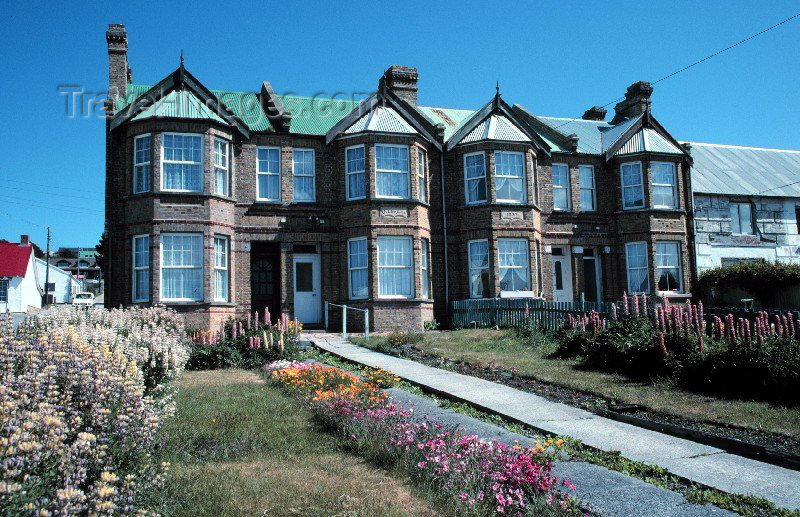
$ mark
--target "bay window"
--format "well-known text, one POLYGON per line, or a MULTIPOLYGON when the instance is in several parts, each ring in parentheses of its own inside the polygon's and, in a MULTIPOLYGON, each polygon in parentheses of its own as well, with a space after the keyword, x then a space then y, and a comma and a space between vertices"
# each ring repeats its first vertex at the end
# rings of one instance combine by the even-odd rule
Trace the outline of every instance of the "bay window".
POLYGON ((427 202, 427 159, 426 152, 421 149, 417 149, 417 170, 418 192, 418 199, 422 202, 427 202))
POLYGON ((214 141, 214 187, 213 192, 218 195, 229 196, 229 145, 227 141, 216 138, 214 141))
POLYGON ((529 250, 529 245, 527 239, 514 239, 500 238, 498 242, 500 285, 501 291, 526 291, 530 290, 529 250))
POLYGON ((346 187, 346 200, 362 199, 366 197, 365 164, 365 147, 362 145, 345 148, 346 187))
POLYGON ((621 179, 622 187, 623 209, 627 209, 644 208, 644 196, 642 174, 642 164, 639 162, 623 163, 621 166, 621 179))
POLYGON ((361 237, 348 240, 348 277, 349 299, 362 299, 368 297, 368 262, 367 241, 367 237, 361 237))
POLYGON ((161 239, 161 301, 203 301, 203 238, 202 234, 162 234, 161 239))
POLYGON ((224 236, 214 236, 214 297, 215 301, 220 301, 227 302, 229 297, 229 238, 224 236))
POLYGON ((151 151, 151 135, 142 135, 134 138, 134 159, 133 182, 133 193, 135 194, 150 191, 150 185, 151 151))
POLYGON ((643 242, 626 243, 626 259, 628 290, 630 293, 649 292, 648 260, 647 253, 647 244, 643 242))
POLYGON ((651 166, 653 175, 653 206, 657 208, 677 208, 678 204, 677 195, 676 168, 675 163, 667 162, 653 162, 651 166))
POLYGON ((732 202, 730 205, 730 211, 732 223, 732 234, 754 234, 754 229, 752 221, 752 214, 751 205, 748 203, 736 203, 732 202))
POLYGON ((468 262, 469 272, 470 294, 470 298, 477 298, 488 297, 489 287, 489 254, 488 239, 468 241, 468 262))
POLYGON ((656 242, 656 274, 658 290, 663 292, 668 291, 681 292, 681 265, 680 242, 656 242))
POLYGON ((485 156, 483 152, 477 152, 464 155, 464 164, 466 203, 471 204, 482 203, 487 201, 487 190, 486 175, 485 156))
POLYGON ((378 237, 379 296, 389 298, 413 298, 413 272, 412 237, 378 237))
POLYGON ((376 197, 399 199, 408 199, 410 195, 409 152, 408 146, 381 144, 375 146, 376 162, 376 197))
POLYGON ((271 147, 259 147, 257 150, 257 200, 262 201, 279 202, 281 198, 280 171, 280 149, 271 147))
POLYGON ((571 193, 569 174, 569 167, 565 164, 552 164, 552 171, 553 197, 553 206, 554 210, 570 210, 571 202, 571 193))
POLYGON ((139 235, 133 237, 133 251, 132 262, 133 266, 132 297, 132 302, 143 302, 149 300, 149 283, 150 275, 149 271, 150 261, 150 239, 148 235, 139 235))
POLYGON ((315 202, 315 154, 313 149, 293 149, 294 202, 315 202))
POLYGON ((518 203, 523 203, 525 200, 525 166, 523 153, 519 152, 504 152, 496 151, 495 156, 496 196, 497 202, 518 203))
POLYGON ((421 242, 420 273, 421 273, 421 292, 420 294, 422 298, 430 298, 430 257, 429 240, 422 237, 421 242))
POLYGON ((203 191, 203 182, 202 135, 192 134, 164 133, 162 149, 162 189, 167 191, 198 192, 203 191))
POLYGON ((594 165, 579 165, 579 172, 580 200, 580 207, 582 211, 596 211, 596 198, 595 175, 594 165))

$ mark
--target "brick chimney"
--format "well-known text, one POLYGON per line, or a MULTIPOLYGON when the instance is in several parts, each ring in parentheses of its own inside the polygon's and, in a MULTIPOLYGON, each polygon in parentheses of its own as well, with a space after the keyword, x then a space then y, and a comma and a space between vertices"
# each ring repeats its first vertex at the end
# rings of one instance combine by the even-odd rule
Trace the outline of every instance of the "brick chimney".
POLYGON ((582 117, 582 119, 586 120, 603 121, 607 113, 606 109, 600 106, 594 106, 585 111, 582 117))
POLYGON ((127 62, 127 55, 128 43, 126 30, 124 24, 110 24, 106 34, 106 38, 108 47, 109 65, 109 98, 120 96, 127 97, 127 91, 126 87, 132 78, 131 70, 127 62))
POLYGON ((20 236, 20 246, 24 246, 25 247, 30 245, 29 235, 24 234, 20 236))
POLYGON ((383 89, 384 86, 389 88, 398 96, 414 106, 418 105, 418 73, 416 68, 394 65, 385 71, 379 82, 379 89, 383 89))
POLYGON ((644 111, 650 107, 651 103, 650 99, 653 89, 649 82, 639 81, 629 86, 626 91, 624 100, 618 103, 615 107, 615 115, 611 123, 616 124, 644 113, 644 111))

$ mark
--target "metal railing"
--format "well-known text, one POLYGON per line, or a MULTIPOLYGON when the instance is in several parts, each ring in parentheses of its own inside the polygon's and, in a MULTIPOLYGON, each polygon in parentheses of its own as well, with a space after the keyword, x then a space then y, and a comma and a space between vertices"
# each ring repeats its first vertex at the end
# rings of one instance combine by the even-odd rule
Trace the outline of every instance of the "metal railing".
POLYGON ((325 301, 324 308, 324 322, 326 332, 329 328, 329 306, 338 307, 342 309, 342 338, 347 340, 347 310, 353 310, 362 312, 364 316, 364 337, 369 338, 369 310, 351 306, 344 304, 336 304, 331 302, 325 301))

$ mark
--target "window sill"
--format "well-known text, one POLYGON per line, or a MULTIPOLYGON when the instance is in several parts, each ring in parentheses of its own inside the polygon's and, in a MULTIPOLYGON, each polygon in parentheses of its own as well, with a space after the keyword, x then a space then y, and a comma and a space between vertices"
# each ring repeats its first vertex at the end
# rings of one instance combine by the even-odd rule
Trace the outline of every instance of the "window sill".
POLYGON ((643 208, 636 208, 617 210, 614 215, 630 213, 661 213, 668 214, 685 215, 686 211, 682 209, 677 208, 673 209, 667 208, 660 208, 647 207, 643 208))

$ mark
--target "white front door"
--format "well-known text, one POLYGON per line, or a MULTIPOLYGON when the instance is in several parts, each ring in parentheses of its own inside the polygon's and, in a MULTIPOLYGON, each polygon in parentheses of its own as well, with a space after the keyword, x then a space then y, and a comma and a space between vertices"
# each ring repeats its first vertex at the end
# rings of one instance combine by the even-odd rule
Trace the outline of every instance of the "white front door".
POLYGON ((322 311, 321 278, 320 256, 316 254, 296 254, 293 259, 294 281, 294 315, 302 324, 315 324, 321 322, 322 311))
POLYGON ((569 251, 568 245, 563 247, 552 247, 552 255, 553 269, 552 273, 553 301, 570 302, 573 300, 569 251))

